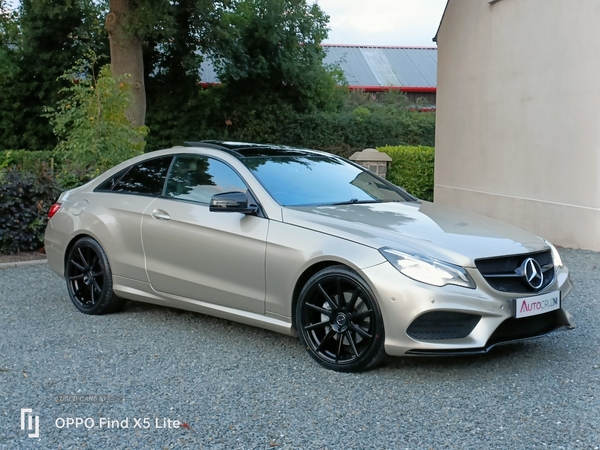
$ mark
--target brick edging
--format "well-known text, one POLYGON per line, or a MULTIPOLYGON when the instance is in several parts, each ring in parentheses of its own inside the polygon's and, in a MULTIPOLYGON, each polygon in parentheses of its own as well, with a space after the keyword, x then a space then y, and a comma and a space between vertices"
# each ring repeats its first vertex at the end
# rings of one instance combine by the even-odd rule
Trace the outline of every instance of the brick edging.
POLYGON ((42 265, 47 263, 47 259, 41 259, 37 260, 33 260, 16 262, 0 263, 0 270, 5 269, 32 266, 42 265))

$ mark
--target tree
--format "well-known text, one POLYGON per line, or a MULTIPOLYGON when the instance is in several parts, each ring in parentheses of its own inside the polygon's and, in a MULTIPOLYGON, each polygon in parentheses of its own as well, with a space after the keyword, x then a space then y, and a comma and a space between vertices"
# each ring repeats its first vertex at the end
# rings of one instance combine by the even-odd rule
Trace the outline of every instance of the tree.
MULTIPOLYGON (((149 53, 154 53, 155 63, 175 58, 176 62, 167 65, 173 79, 182 76, 185 81, 185 72, 190 66, 189 62, 198 60, 195 56, 206 29, 205 24, 219 3, 208 0, 181 0, 177 1, 159 0, 110 0, 110 8, 105 23, 110 40, 111 67, 115 78, 126 74, 130 76, 134 101, 127 115, 133 127, 145 124, 146 110, 146 92, 145 81, 150 74, 144 75, 144 42, 149 53), (185 69, 183 73, 180 68, 185 69)), ((150 67, 152 73, 161 68, 150 67)))
POLYGON ((105 27, 108 32, 110 41, 111 69, 114 77, 120 77, 126 74, 130 76, 128 83, 131 84, 134 101, 131 108, 127 111, 127 116, 132 126, 139 126, 144 124, 146 111, 146 100, 144 84, 143 61, 143 34, 141 28, 134 26, 138 23, 135 15, 139 13, 138 4, 129 0, 111 0, 109 13, 106 18, 105 27))
POLYGON ((134 102, 127 114, 133 126, 146 123, 147 94, 152 97, 152 114, 162 115, 158 109, 181 112, 181 108, 198 99, 197 85, 198 71, 202 53, 210 53, 216 63, 220 78, 226 87, 224 101, 216 100, 218 104, 230 104, 230 110, 251 99, 261 98, 264 108, 289 107, 299 111, 330 106, 333 102, 338 72, 323 66, 324 51, 319 44, 327 37, 327 17, 317 5, 309 5, 306 0, 110 0, 110 9, 106 19, 106 28, 110 35, 111 65, 115 77, 130 73, 134 102))
POLYGON ((309 6, 305 0, 235 0, 223 3, 182 0, 173 8, 176 32, 167 39, 163 35, 146 47, 145 60, 147 92, 150 97, 147 122, 150 128, 148 148, 158 148, 188 140, 209 139, 251 139, 261 136, 261 141, 273 140, 282 122, 293 120, 295 114, 318 109, 336 110, 341 104, 343 92, 335 86, 341 82, 341 70, 323 66, 324 52, 320 44, 327 35, 327 16, 316 6, 309 6), (203 91, 198 86, 199 51, 208 55, 216 64, 222 84, 203 91), (196 3, 196 16, 190 13, 191 6, 196 3))
POLYGON ((0 0, 0 83, 6 85, 6 83, 16 69, 14 52, 18 47, 19 34, 18 25, 18 13, 10 8, 5 0, 0 0))
POLYGON ((327 36, 329 18, 316 4, 310 4, 305 0, 236 0, 223 15, 217 37, 211 51, 219 78, 235 98, 267 99, 269 103, 284 101, 298 111, 329 107, 340 72, 323 65, 324 51, 320 45, 327 36))
POLYGON ((18 15, 13 14, 3 21, 2 30, 10 30, 3 33, 0 54, 0 92, 0 148, 50 149, 55 145, 56 141, 49 123, 41 118, 43 107, 55 104, 58 100, 60 89, 65 85, 57 79, 76 61, 84 55, 88 47, 93 46, 99 49, 97 27, 93 23, 97 22, 98 10, 92 0, 21 0, 18 15))
POLYGON ((223 4, 210 0, 179 0, 171 4, 172 27, 154 34, 153 38, 147 39, 144 49, 144 62, 147 102, 147 123, 150 129, 149 142, 151 149, 191 139, 199 133, 199 124, 204 116, 212 110, 198 84, 200 80, 199 70, 203 56, 214 39, 214 31, 219 20, 223 4))

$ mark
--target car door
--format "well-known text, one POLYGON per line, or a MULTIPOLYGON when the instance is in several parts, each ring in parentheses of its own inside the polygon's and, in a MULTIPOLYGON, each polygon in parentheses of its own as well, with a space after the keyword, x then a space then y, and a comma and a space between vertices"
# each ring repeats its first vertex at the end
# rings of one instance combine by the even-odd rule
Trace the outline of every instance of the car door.
POLYGON ((218 192, 247 191, 247 186, 236 172, 224 162, 212 157, 190 154, 177 155, 170 171, 163 196, 155 200, 144 213, 142 221, 142 237, 146 259, 146 269, 152 288, 159 292, 257 313, 265 313, 265 264, 266 242, 269 222, 266 218, 238 213, 217 213, 209 211, 210 198, 218 192))
POLYGON ((141 237, 141 225, 143 213, 151 202, 162 194, 167 174, 173 157, 169 155, 149 159, 135 164, 119 172, 102 183, 94 190, 94 202, 95 213, 92 226, 98 234, 98 238, 109 256, 113 275, 140 281, 147 282, 144 255, 141 237), (99 226, 97 222, 101 222, 103 226, 99 226))

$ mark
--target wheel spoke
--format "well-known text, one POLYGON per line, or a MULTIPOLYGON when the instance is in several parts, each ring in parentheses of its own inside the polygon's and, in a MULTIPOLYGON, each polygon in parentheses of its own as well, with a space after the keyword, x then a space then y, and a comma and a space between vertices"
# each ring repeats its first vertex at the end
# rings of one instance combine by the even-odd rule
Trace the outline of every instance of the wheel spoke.
POLYGON ((319 282, 318 287, 321 293, 326 299, 326 300, 330 305, 333 310, 337 309, 338 307, 330 296, 329 296, 320 283, 319 282))
POLYGON ((373 337, 363 329, 362 328, 351 323, 349 325, 350 330, 351 329, 363 337, 363 338, 370 339, 373 337))
POLYGON ((305 303, 306 307, 325 315, 329 317, 331 317, 332 313, 332 311, 324 308, 322 308, 313 304, 307 303, 305 303))
POLYGON ((345 302, 344 293, 342 289, 341 279, 339 276, 336 281, 337 287, 337 292, 338 308, 343 309, 346 307, 345 302))
POLYGON ((335 333, 333 330, 334 329, 330 329, 326 335, 321 342, 320 342, 315 351, 318 352, 320 352, 325 343, 331 339, 335 333))
POLYGON ((357 351, 355 343, 351 333, 347 329, 346 333, 345 331, 346 337, 349 342, 353 352, 356 357, 360 356, 359 355, 358 351, 357 351))
POLYGON ((73 281, 76 280, 81 279, 86 275, 84 274, 79 274, 81 275, 77 275, 69 277, 69 280, 73 281))
POLYGON ((87 269, 76 262, 76 261, 72 259, 71 262, 71 264, 75 266, 78 269, 83 272, 87 269))
POLYGON ((338 333, 338 336, 339 340, 336 355, 335 362, 338 363, 341 357, 342 349, 343 344, 344 334, 340 333, 338 333))
POLYGON ((321 328, 323 328, 330 324, 330 321, 328 320, 322 322, 310 325, 304 327, 304 330, 309 331, 321 328))
POLYGON ((84 256, 82 250, 81 252, 81 248, 78 248, 78 252, 80 256, 81 260, 83 263, 85 267, 84 270, 87 269, 91 268, 90 267, 87 262, 87 261, 84 256))
POLYGON ((93 305, 95 304, 94 287, 95 286, 90 285, 89 287, 89 291, 91 295, 91 304, 93 305))
POLYGON ((92 283, 93 289, 91 290, 97 289, 97 291, 101 293, 102 291, 102 290, 99 285, 95 279, 94 278, 92 283))
POLYGON ((352 320, 359 320, 368 317, 372 314, 373 310, 367 310, 363 311, 352 314, 349 315, 349 319, 352 320))

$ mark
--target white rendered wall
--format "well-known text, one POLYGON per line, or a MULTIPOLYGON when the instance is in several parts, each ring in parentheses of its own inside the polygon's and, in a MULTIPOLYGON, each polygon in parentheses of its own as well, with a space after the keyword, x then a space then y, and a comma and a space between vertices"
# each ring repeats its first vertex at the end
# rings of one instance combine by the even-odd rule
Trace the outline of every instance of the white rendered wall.
POLYGON ((501 0, 491 5, 485 0, 449 0, 438 35, 438 72, 435 183, 435 202, 464 208, 506 221, 545 237, 557 245, 600 250, 600 0, 501 0))

